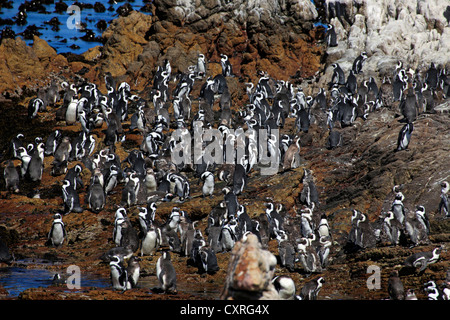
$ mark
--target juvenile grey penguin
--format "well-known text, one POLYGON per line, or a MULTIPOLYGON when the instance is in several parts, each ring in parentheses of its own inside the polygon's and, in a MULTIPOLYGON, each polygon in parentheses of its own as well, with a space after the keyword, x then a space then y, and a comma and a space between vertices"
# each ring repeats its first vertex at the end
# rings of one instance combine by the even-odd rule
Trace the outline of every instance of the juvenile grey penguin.
POLYGON ((156 266, 156 274, 162 289, 165 293, 173 294, 177 294, 177 281, 176 272, 174 267, 171 261, 171 256, 168 251, 164 251, 161 256, 158 260, 156 266))
POLYGON ((20 191, 19 186, 20 180, 19 173, 12 160, 8 160, 4 169, 4 177, 6 185, 6 190, 11 191, 17 193, 20 191))
POLYGON ((391 207, 391 211, 392 211, 396 220, 402 225, 404 224, 405 216, 406 216, 405 209, 403 204, 403 200, 404 196, 400 191, 396 195, 391 207))
POLYGON ((293 142, 289 147, 285 153, 284 155, 283 162, 283 170, 295 169, 296 168, 301 165, 300 164, 300 152, 301 148, 300 143, 300 137, 295 137, 294 141, 293 142))
POLYGON ((48 234, 48 243, 54 246, 58 247, 62 245, 65 239, 66 233, 66 231, 64 223, 63 223, 61 214, 57 213, 53 216, 54 219, 50 230, 48 234))
POLYGON ((36 182, 41 180, 44 168, 44 154, 45 148, 44 143, 40 142, 36 147, 36 150, 32 153, 31 158, 28 164, 26 175, 31 181, 36 182))
POLYGON ((139 247, 139 237, 137 232, 131 223, 130 220, 126 219, 121 224, 121 234, 120 245, 121 247, 125 247, 130 246, 133 252, 137 251, 139 247))
POLYGON ((130 284, 131 288, 136 288, 139 280, 140 274, 140 266, 139 261, 141 261, 141 259, 135 256, 132 256, 128 261, 126 270, 127 272, 128 281, 130 284))
POLYGON ((392 300, 405 300, 405 292, 404 287, 400 278, 399 279, 399 274, 397 270, 393 270, 395 271, 391 272, 390 276, 388 280, 388 291, 389 295, 392 300))
POLYGON ((54 163, 60 163, 64 161, 69 161, 70 154, 72 151, 72 145, 69 137, 68 136, 64 136, 55 151, 54 156, 54 163))
POLYGON ((317 300, 317 296, 321 289, 325 281, 323 277, 318 277, 318 278, 311 280, 308 282, 301 288, 299 298, 301 300, 317 300))
POLYGON ((98 176, 94 175, 92 178, 92 181, 89 187, 87 197, 87 203, 92 212, 97 213, 104 209, 106 202, 106 197, 104 189, 102 185, 98 176))

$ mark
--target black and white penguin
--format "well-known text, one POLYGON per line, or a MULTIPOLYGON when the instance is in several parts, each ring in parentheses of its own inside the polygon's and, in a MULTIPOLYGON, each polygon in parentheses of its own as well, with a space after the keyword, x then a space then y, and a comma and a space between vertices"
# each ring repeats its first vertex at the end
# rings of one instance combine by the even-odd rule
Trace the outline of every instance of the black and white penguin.
POLYGON ((165 293, 173 294, 177 293, 177 281, 176 272, 174 267, 171 261, 171 257, 169 251, 164 251, 161 256, 158 260, 156 266, 156 274, 162 289, 165 293))
POLYGON ((439 72, 433 62, 432 61, 429 68, 426 72, 425 77, 425 82, 432 91, 434 92, 437 90, 439 81, 439 72))
POLYGON ((390 243, 390 245, 394 246, 398 245, 400 241, 400 237, 403 231, 403 225, 396 219, 394 214, 391 210, 381 215, 382 220, 383 220, 381 228, 379 237, 381 242, 386 242, 390 243))
POLYGON ((302 204, 304 204, 313 211, 314 211, 315 208, 319 206, 320 202, 319 201, 319 195, 314 181, 314 177, 311 170, 309 169, 305 169, 304 171, 303 180, 302 178, 303 187, 302 191, 301 191, 299 199, 302 204))
POLYGON ((232 250, 237 239, 236 233, 237 223, 236 219, 233 217, 229 219, 228 220, 228 221, 222 224, 222 226, 218 240, 220 244, 219 246, 223 249, 220 250, 226 252, 232 250))
POLYGON ((399 133, 397 141, 397 146, 396 151, 407 150, 408 146, 410 142, 411 136, 414 128, 413 123, 406 123, 402 128, 399 133))
POLYGON ((199 253, 201 264, 201 269, 208 274, 214 274, 218 272, 220 268, 219 268, 216 255, 214 250, 212 250, 212 248, 207 245, 204 246, 203 246, 199 249, 199 253))
POLYGON ((233 175, 233 190, 234 194, 238 195, 242 193, 247 183, 247 173, 245 168, 243 164, 239 163, 235 165, 235 167, 233 175))
POLYGON ((54 159, 53 163, 61 163, 65 161, 69 161, 70 155, 72 151, 72 146, 70 138, 68 136, 64 136, 58 146, 54 154, 54 159))
POLYGON ((345 80, 345 76, 344 72, 338 63, 334 63, 331 65, 333 68, 333 72, 331 80, 331 84, 345 85, 346 81, 345 80))
POLYGON ((104 175, 104 190, 105 196, 111 193, 116 186, 117 186, 120 179, 119 174, 119 170, 117 166, 113 164, 106 171, 104 175))
POLYGON ((44 106, 44 102, 42 99, 38 98, 34 98, 30 100, 28 106, 28 120, 31 120, 37 117, 38 112, 42 111, 42 110, 44 106))
POLYGON ((236 195, 231 188, 227 187, 226 187, 222 189, 223 195, 224 193, 224 198, 226 210, 226 217, 235 217, 239 208, 239 203, 236 195))
POLYGON ((18 153, 19 148, 24 147, 24 144, 22 140, 24 137, 25 136, 21 133, 19 133, 11 139, 10 144, 10 148, 12 157, 18 159, 20 159, 19 152, 18 153))
POLYGON ((358 88, 357 79, 353 70, 351 69, 347 78, 346 86, 350 93, 354 94, 356 93, 358 88))
POLYGON ((198 78, 202 78, 205 77, 207 70, 207 65, 206 58, 204 54, 199 54, 198 56, 196 68, 197 76, 198 78))
POLYGON ((400 108, 405 121, 408 123, 412 123, 416 120, 418 111, 418 106, 416 94, 413 88, 409 88, 407 91, 406 97, 401 101, 400 108))
POLYGON ((446 300, 447 297, 446 296, 444 297, 443 291, 436 285, 435 281, 431 280, 424 284, 424 290, 427 294, 428 296, 428 300, 446 300))
POLYGON ((396 220, 402 225, 404 224, 405 216, 406 216, 404 204, 403 203, 404 197, 403 193, 399 192, 397 192, 395 196, 394 200, 391 206, 391 210, 393 213, 396 220))
POLYGON ((418 300, 418 299, 413 289, 408 289, 405 294, 405 300, 418 300))
POLYGON ((159 247, 159 239, 157 231, 150 216, 149 216, 147 208, 143 208, 139 207, 139 215, 140 241, 141 239, 140 246, 140 256, 147 255, 153 255, 159 247))
POLYGON ((228 77, 233 76, 232 66, 227 55, 223 54, 220 54, 221 59, 220 61, 222 69, 222 74, 224 77, 228 77))
POLYGON ((406 258, 403 264, 406 268, 412 268, 418 270, 419 273, 423 273, 427 267, 427 266, 436 262, 439 260, 441 251, 442 250, 439 246, 431 251, 421 252, 417 252, 406 258))
POLYGON ((336 32, 335 27, 331 24, 327 24, 326 37, 326 39, 328 47, 335 47, 338 45, 336 32))
POLYGON ((269 228, 270 238, 276 238, 276 237, 279 232, 279 231, 284 229, 284 220, 282 216, 275 210, 275 206, 272 202, 271 202, 264 203, 265 207, 266 207, 265 214, 268 220, 269 224, 269 228))
POLYGON ((64 205, 65 210, 64 213, 67 214, 71 212, 79 213, 83 212, 83 209, 80 204, 79 196, 74 187, 69 180, 63 180, 62 184, 62 188, 64 205))
POLYGON ((131 289, 131 284, 128 280, 128 276, 127 271, 123 264, 123 260, 118 256, 116 255, 112 257, 109 264, 110 266, 110 274, 112 286, 114 290, 118 290, 125 291, 129 289, 131 289))
POLYGON ((53 216, 54 221, 53 219, 52 225, 47 237, 48 241, 48 244, 50 244, 54 246, 59 247, 63 244, 66 235, 66 231, 64 223, 63 223, 61 214, 57 213, 53 216))
POLYGON ((450 218, 450 210, 449 203, 448 194, 450 190, 450 185, 447 181, 443 181, 441 184, 441 192, 440 196, 441 200, 440 201, 438 210, 441 215, 443 210, 444 217, 448 218, 449 216, 450 218))
POLYGON ((415 213, 417 217, 417 219, 422 226, 423 230, 425 230, 428 235, 430 232, 430 224, 427 212, 426 211, 424 206, 420 205, 416 207, 416 211, 415 213))
POLYGON ((326 147, 330 150, 337 148, 343 145, 343 139, 341 133, 335 129, 330 129, 326 147))
POLYGON ((295 300, 296 290, 295 283, 292 278, 289 277, 284 275, 280 275, 282 276, 276 276, 276 277, 272 279, 272 284, 274 285, 275 289, 278 293, 280 299, 285 300, 295 300))
POLYGON ((361 52, 361 54, 357 57, 355 59, 352 65, 352 69, 354 73, 355 74, 359 74, 362 70, 363 65, 365 61, 368 57, 366 52, 361 52))
POLYGON ((42 178, 42 176, 44 168, 44 157, 45 147, 44 143, 40 142, 36 147, 35 150, 32 151, 30 160, 27 167, 26 176, 29 179, 34 182, 40 181, 42 178))
POLYGON ((388 293, 391 299, 394 300, 405 300, 405 292, 404 287, 400 278, 397 270, 394 270, 390 275, 388 281, 388 293))
POLYGON ((214 175, 213 173, 209 171, 205 171, 200 177, 203 182, 202 191, 203 198, 208 196, 212 198, 213 197, 214 189, 214 184, 215 186, 214 179, 214 175))
POLYGON ((99 213, 100 211, 104 209, 106 202, 106 195, 103 186, 100 181, 100 180, 99 176, 93 175, 91 184, 88 188, 87 199, 87 203, 90 210, 95 213, 99 213))
POLYGON ((122 234, 121 230, 122 226, 122 222, 126 219, 127 219, 127 213, 125 208, 118 208, 115 213, 115 217, 113 231, 113 240, 116 245, 116 246, 120 246, 122 234))
POLYGON ((62 137, 61 131, 59 130, 54 130, 48 137, 46 141, 45 148, 45 155, 48 156, 53 155, 56 151, 56 149, 62 137))
POLYGON ((138 203, 138 194, 140 187, 140 180, 136 172, 132 172, 129 176, 127 181, 122 191, 121 206, 126 206, 130 207, 138 203))
POLYGON ((297 297, 301 300, 317 300, 317 297, 325 281, 323 277, 319 277, 317 278, 309 281, 302 287, 300 291, 300 295, 297 297))
POLYGON ((4 174, 5 184, 6 190, 11 191, 17 193, 20 191, 19 186, 20 180, 19 173, 17 169, 14 164, 13 160, 8 160, 6 163, 4 170, 4 174))

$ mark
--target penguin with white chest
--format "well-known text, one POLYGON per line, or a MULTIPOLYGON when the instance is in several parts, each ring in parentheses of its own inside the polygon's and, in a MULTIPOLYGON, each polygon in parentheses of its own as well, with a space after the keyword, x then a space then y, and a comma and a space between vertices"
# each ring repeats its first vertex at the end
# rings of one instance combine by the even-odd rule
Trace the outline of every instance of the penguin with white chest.
POLYGON ((208 196, 211 198, 213 197, 215 183, 214 182, 214 175, 212 172, 206 171, 201 175, 201 179, 203 182, 202 190, 202 194, 204 198, 208 196))
POLYGON ((97 213, 99 213, 105 207, 106 199, 105 191, 104 190, 99 177, 94 175, 92 181, 91 185, 89 187, 87 199, 88 205, 92 212, 97 213))
POLYGON ((146 211, 140 210, 145 208, 140 208, 139 216, 140 236, 141 243, 140 250, 140 256, 149 255, 153 255, 159 247, 159 238, 156 229, 151 220, 146 217, 146 211))
POLYGON ((51 228, 48 234, 48 241, 47 243, 57 247, 61 246, 63 243, 66 235, 66 231, 64 223, 63 223, 61 214, 58 213, 53 216, 54 220, 53 220, 51 228))
POLYGON ((161 256, 158 260, 156 266, 156 274, 162 289, 165 293, 173 294, 177 293, 177 281, 176 272, 171 260, 171 256, 168 251, 164 251, 161 256))
POLYGON ((440 257, 440 254, 442 250, 439 246, 431 251, 421 252, 417 252, 405 259, 404 263, 403 264, 406 268, 418 270, 419 274, 423 273, 428 266, 429 265, 434 263, 438 261, 440 257))

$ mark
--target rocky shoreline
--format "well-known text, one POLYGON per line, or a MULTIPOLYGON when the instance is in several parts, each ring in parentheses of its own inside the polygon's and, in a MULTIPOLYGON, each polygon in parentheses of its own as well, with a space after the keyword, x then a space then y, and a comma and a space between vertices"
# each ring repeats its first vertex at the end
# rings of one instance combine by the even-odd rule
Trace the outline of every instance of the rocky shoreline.
MULTIPOLYGON (((338 63, 347 75, 355 58, 364 50, 369 55, 357 79, 359 84, 373 76, 380 87, 384 76, 393 74, 399 59, 406 70, 413 69, 423 80, 431 62, 446 70, 450 67, 448 34, 450 29, 439 2, 396 1, 394 7, 387 2, 357 1, 340 1, 346 14, 339 16, 331 8, 334 1, 325 1, 314 7, 310 1, 233 1, 199 1, 197 6, 171 1, 156 0, 151 4, 152 16, 133 11, 127 16, 116 19, 103 34, 104 44, 81 55, 59 54, 44 41, 35 36, 33 46, 28 46, 20 39, 2 39, 0 46, 0 107, 2 111, 2 163, 9 159, 9 142, 18 133, 23 133, 28 144, 38 135, 46 139, 56 128, 75 138, 81 130, 81 123, 69 124, 56 118, 62 99, 27 123, 29 101, 46 90, 51 83, 94 83, 103 94, 108 93, 104 78, 108 71, 118 84, 125 81, 131 86, 131 92, 151 103, 153 95, 151 90, 156 70, 166 60, 170 61, 173 76, 186 72, 201 52, 209 60, 207 77, 221 74, 220 54, 228 54, 235 76, 226 78, 231 95, 233 116, 237 119, 248 103, 246 82, 257 83, 263 71, 274 80, 288 81, 314 99, 322 87, 327 90, 327 102, 331 104, 330 82, 333 75, 332 63, 338 63), (328 46, 324 26, 313 26, 319 19, 335 25, 338 42, 337 46, 328 46), (384 18, 374 20, 374 12, 384 18), (422 40, 424 45, 413 45, 422 40)), ((228 298, 231 286, 251 288, 252 297, 278 298, 267 276, 288 276, 294 280, 297 295, 307 282, 320 276, 326 280, 317 298, 323 300, 376 300, 389 298, 388 283, 391 271, 402 270, 404 260, 414 253, 443 248, 439 261, 431 265, 421 274, 400 274, 405 289, 414 289, 418 299, 428 299, 423 285, 432 279, 440 285, 446 282, 449 265, 450 220, 439 212, 441 182, 449 180, 450 121, 448 99, 441 88, 438 92, 433 112, 419 112, 414 122, 414 130, 408 149, 395 152, 399 131, 404 125, 399 101, 371 110, 363 117, 356 117, 351 125, 334 127, 343 138, 342 146, 328 149, 327 115, 314 104, 311 123, 307 132, 300 131, 300 167, 265 177, 256 170, 250 171, 247 185, 238 198, 253 220, 265 213, 267 200, 283 204, 286 216, 298 223, 299 211, 306 206, 301 200, 306 169, 312 172, 320 203, 314 210, 315 218, 326 215, 333 238, 328 266, 319 272, 309 272, 297 261, 293 270, 281 265, 279 246, 276 239, 270 239, 266 249, 257 248, 250 260, 239 261, 237 252, 221 252, 216 254, 219 270, 214 274, 203 273, 189 263, 189 258, 175 253, 172 258, 180 287, 177 294, 159 294, 150 287, 137 287, 122 293, 108 288, 88 288, 68 293, 65 284, 24 290, 17 299, 61 300, 65 299, 118 300, 200 300, 228 298), (411 248, 409 243, 395 246, 379 242, 375 246, 354 252, 345 251, 351 231, 353 209, 366 214, 370 222, 376 225, 381 214, 391 209, 395 185, 400 186, 407 212, 414 213, 419 205, 425 207, 430 223, 429 240, 411 248), (274 268, 258 265, 245 280, 232 278, 234 264, 250 268, 259 259, 268 259, 258 251, 271 253, 278 261, 274 268), (380 288, 368 289, 370 265, 380 267, 380 288), (211 294, 198 294, 203 290, 211 294)), ((93 213, 85 204, 87 188, 79 192, 84 212, 63 215, 68 237, 61 249, 44 245, 55 214, 63 209, 61 186, 63 177, 51 175, 53 156, 45 156, 42 180, 37 184, 21 180, 19 193, 6 191, 4 181, 0 181, 0 235, 16 259, 14 265, 29 268, 45 268, 64 275, 68 266, 75 264, 84 272, 106 279, 110 278, 110 266, 99 257, 115 245, 112 238, 115 213, 121 202, 123 183, 117 186, 99 213, 93 213), (40 194, 38 199, 29 195, 37 188, 40 194)), ((222 190, 227 184, 217 179, 213 198, 203 198, 201 186, 192 172, 187 171, 192 197, 184 202, 159 202, 156 217, 158 223, 166 222, 174 206, 187 212, 206 238, 209 214, 224 200, 222 190)), ((115 143, 115 153, 123 160, 142 144, 143 134, 130 130, 131 120, 127 119, 123 124, 126 140, 115 143)), ((140 262, 142 280, 157 285, 156 266, 161 250, 152 257, 144 256, 140 262)), ((92 130, 97 143, 96 152, 104 148, 106 124, 92 130)), ((296 130, 296 117, 288 117, 279 134, 293 134, 296 130)), ((71 161, 69 167, 83 164, 82 179, 85 187, 90 184, 91 172, 81 161, 71 161)), ((127 209, 131 224, 138 230, 139 206, 127 209)), ((196 101, 206 77, 194 83, 191 95, 196 101)), ((216 118, 220 115, 217 99, 213 108, 216 118)), ((174 76, 169 85, 172 93, 177 83, 174 76)), ((200 108, 196 102, 192 104, 192 116, 200 108)), ((0 298, 9 299, 3 289, 0 298)), ((137 106, 132 102, 130 110, 137 111, 137 106)))

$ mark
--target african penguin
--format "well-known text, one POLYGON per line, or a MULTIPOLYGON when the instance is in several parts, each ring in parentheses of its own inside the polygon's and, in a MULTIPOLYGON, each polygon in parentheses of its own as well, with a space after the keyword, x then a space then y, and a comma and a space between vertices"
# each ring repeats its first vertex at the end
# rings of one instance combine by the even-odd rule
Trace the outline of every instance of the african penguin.
POLYGON ((48 234, 48 243, 54 246, 58 247, 62 245, 64 241, 66 235, 66 231, 64 223, 63 223, 61 214, 57 213, 53 216, 53 220, 51 228, 48 234))
POLYGON ((403 126, 398 135, 396 151, 407 150, 408 146, 410 142, 411 136, 414 128, 413 127, 413 123, 408 123, 403 126))
POLYGON ((4 169, 4 177, 6 185, 6 190, 18 193, 20 189, 19 188, 19 183, 20 181, 19 174, 12 160, 8 160, 4 169))
POLYGON ((175 269, 171 261, 171 257, 169 251, 164 251, 161 256, 158 260, 156 266, 156 274, 162 289, 165 293, 173 294, 177 293, 177 286, 176 281, 177 283, 176 273, 175 269))
POLYGON ((318 293, 319 293, 325 281, 323 277, 319 277, 317 278, 309 281, 301 288, 299 298, 301 300, 317 300, 318 293))
POLYGON ((404 287, 400 278, 399 279, 399 274, 397 270, 394 270, 390 275, 388 281, 388 291, 389 295, 392 300, 405 300, 405 292, 404 287))

